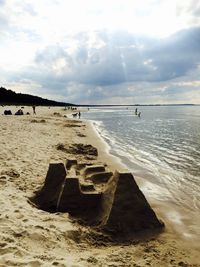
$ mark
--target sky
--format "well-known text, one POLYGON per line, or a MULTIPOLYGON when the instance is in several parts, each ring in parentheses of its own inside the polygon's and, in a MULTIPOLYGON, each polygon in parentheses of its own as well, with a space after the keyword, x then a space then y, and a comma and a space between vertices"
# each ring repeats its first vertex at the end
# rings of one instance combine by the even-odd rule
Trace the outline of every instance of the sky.
POLYGON ((31 94, 55 100, 78 104, 172 104, 189 103, 200 104, 200 0, 72 0, 0 0, 0 85, 18 92, 31 94))

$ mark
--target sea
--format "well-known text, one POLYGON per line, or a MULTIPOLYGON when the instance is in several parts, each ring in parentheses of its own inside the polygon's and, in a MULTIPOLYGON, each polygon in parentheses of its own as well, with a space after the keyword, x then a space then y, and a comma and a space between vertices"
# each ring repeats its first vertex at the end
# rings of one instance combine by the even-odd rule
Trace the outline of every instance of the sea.
POLYGON ((121 162, 132 172, 135 177, 140 177, 145 182, 142 190, 146 197, 158 203, 161 208, 163 207, 165 218, 175 224, 178 231, 186 238, 195 238, 200 240, 200 106, 191 105, 177 106, 137 106, 138 112, 141 112, 141 117, 135 115, 135 106, 105 107, 91 108, 86 112, 82 113, 82 118, 92 121, 94 126, 109 148, 109 153, 120 158, 121 162))

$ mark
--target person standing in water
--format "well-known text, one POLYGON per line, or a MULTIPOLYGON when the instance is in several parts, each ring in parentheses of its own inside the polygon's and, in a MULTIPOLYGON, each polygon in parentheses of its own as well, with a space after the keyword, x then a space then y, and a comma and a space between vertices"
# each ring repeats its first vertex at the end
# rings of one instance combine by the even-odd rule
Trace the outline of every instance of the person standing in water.
POLYGON ((141 116, 141 112, 139 112, 138 115, 139 118, 141 116))
POLYGON ((81 112, 79 110, 78 114, 79 120, 81 116, 81 112))
POLYGON ((135 114, 136 116, 138 111, 136 107, 135 112, 135 114))

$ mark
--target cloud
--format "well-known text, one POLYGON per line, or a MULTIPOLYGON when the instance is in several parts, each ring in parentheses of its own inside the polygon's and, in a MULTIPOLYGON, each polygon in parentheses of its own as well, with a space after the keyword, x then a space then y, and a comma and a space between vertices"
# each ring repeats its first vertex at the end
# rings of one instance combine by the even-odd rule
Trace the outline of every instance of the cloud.
POLYGON ((3 6, 4 5, 6 0, 0 0, 0 6, 3 6))
POLYGON ((18 90, 29 90, 43 96, 47 95, 55 98, 78 103, 92 103, 121 101, 120 98, 127 103, 141 102, 146 103, 154 101, 159 102, 174 101, 179 101, 184 97, 192 101, 187 94, 195 95, 194 101, 200 103, 200 98, 196 92, 199 90, 200 64, 200 24, 199 13, 200 7, 197 1, 177 1, 176 11, 174 7, 174 1, 164 1, 154 0, 135 2, 126 0, 114 1, 105 9, 106 1, 100 2, 88 0, 84 3, 76 0, 69 5, 69 1, 53 0, 46 0, 38 2, 27 0, 0 1, 0 36, 1 40, 0 47, 1 68, 0 74, 5 85, 13 85, 18 90), (156 37, 153 33, 154 28, 158 34, 164 32, 156 37), (146 34, 148 28, 150 35, 146 34), (118 27, 120 23, 123 27, 118 27))
POLYGON ((96 32, 97 38, 104 45, 97 48, 90 46, 89 34, 85 33, 84 37, 72 53, 67 52, 66 48, 59 45, 49 46, 38 52, 35 58, 35 63, 46 69, 54 76, 61 76, 65 82, 69 81, 74 81, 83 84, 90 84, 96 86, 105 86, 124 83, 125 82, 140 82, 145 81, 150 82, 165 81, 184 76, 189 71, 196 68, 200 61, 200 29, 196 28, 189 30, 180 32, 168 38, 160 40, 140 37, 123 32, 116 33, 111 35, 100 32, 96 32))
POLYGON ((22 8, 22 12, 24 13, 28 12, 27 13, 32 16, 37 16, 37 14, 38 14, 33 6, 34 5, 32 5, 29 3, 23 3, 22 8))
POLYGON ((117 97, 120 98, 134 100, 137 102, 143 98, 143 102, 149 101, 157 95, 159 99, 171 99, 172 94, 176 97, 188 91, 190 81, 180 82, 174 82, 196 71, 196 84, 198 84, 197 76, 199 75, 198 69, 198 65, 200 61, 199 28, 193 28, 193 29, 181 31, 169 38, 161 39, 156 39, 139 36, 122 31, 116 32, 97 31, 95 32, 86 32, 72 36, 66 36, 66 39, 71 40, 71 46, 68 44, 57 44, 45 47, 37 51, 34 60, 34 64, 21 71, 23 72, 13 74, 8 80, 14 83, 21 82, 21 77, 38 85, 32 87, 46 94, 54 96, 59 95, 59 98, 64 98, 77 103, 112 101, 117 97), (165 83, 169 85, 162 87, 159 91, 159 86, 165 83))

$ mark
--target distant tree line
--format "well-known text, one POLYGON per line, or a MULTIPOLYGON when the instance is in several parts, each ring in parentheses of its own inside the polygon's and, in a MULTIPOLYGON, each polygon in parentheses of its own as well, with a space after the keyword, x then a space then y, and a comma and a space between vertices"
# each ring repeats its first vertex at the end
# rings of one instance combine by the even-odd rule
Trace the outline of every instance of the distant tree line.
POLYGON ((0 87, 0 104, 7 105, 31 105, 50 106, 74 106, 74 104, 69 103, 59 102, 42 98, 37 96, 27 94, 17 93, 9 89, 3 88, 5 87, 0 87))

